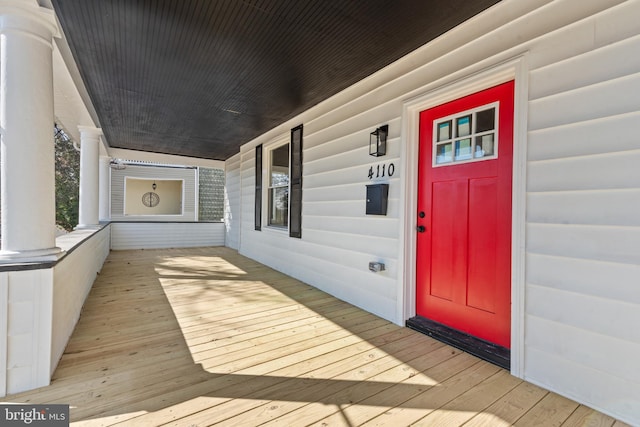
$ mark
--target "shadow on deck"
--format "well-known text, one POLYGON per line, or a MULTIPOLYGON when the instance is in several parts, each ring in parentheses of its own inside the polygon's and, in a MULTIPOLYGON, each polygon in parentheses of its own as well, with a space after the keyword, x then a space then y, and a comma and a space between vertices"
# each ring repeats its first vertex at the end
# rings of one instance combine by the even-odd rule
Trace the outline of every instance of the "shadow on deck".
POLYGON ((582 425, 593 422, 603 426, 622 425, 611 418, 514 377, 502 369, 411 330, 397 326, 244 257, 227 248, 121 251, 110 254, 85 304, 83 312, 49 387, 6 397, 7 402, 70 403, 73 425, 173 425, 200 426, 216 424, 241 425, 384 425, 401 426, 415 423, 426 425, 582 425))

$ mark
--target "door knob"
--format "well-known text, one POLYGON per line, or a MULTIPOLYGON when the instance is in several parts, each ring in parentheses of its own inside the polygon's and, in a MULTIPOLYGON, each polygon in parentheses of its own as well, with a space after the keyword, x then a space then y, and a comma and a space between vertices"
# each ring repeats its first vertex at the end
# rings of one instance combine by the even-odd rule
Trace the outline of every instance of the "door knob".
POLYGON ((417 231, 420 233, 424 233, 426 230, 425 226, 421 225, 417 226, 417 231))

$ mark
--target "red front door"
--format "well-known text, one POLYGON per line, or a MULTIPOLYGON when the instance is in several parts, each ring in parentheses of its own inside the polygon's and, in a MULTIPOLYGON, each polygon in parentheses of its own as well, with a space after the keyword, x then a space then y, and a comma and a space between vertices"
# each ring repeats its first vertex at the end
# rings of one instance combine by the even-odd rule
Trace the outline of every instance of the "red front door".
POLYGON ((511 200, 513 129, 513 81, 503 84, 421 112, 420 117, 417 259, 417 314, 482 339, 510 348, 511 228, 511 200))

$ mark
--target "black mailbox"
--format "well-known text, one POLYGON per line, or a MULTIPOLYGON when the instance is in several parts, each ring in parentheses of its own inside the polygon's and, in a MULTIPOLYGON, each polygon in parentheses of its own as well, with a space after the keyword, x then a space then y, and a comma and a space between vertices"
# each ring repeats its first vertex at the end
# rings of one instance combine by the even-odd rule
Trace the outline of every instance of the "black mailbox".
POLYGON ((387 215, 388 194, 389 184, 373 184, 371 185, 367 185, 366 200, 366 215, 387 215))

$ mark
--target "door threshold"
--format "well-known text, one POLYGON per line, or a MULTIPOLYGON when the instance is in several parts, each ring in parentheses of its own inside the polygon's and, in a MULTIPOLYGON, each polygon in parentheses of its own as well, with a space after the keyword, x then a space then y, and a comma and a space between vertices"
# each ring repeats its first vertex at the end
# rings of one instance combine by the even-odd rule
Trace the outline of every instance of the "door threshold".
POLYGON ((467 334, 447 326, 419 316, 416 316, 406 321, 406 326, 409 328, 425 334, 433 338, 471 354, 505 369, 510 370, 510 351, 509 349, 467 334))

